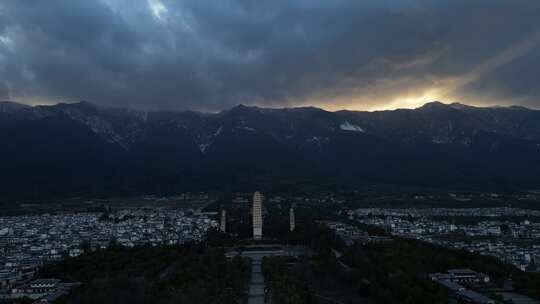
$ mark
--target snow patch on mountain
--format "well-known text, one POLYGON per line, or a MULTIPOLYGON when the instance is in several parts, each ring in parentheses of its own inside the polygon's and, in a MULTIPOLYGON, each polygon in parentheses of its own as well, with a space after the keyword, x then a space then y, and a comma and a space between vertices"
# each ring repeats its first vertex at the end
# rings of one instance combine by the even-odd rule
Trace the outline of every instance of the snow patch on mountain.
POLYGON ((199 149, 202 153, 206 153, 205 152, 208 148, 209 147, 210 147, 212 143, 201 143, 199 144, 198 145, 199 149))
POLYGON ((221 126, 215 131, 214 136, 215 137, 216 137, 222 133, 223 129, 223 127, 221 126))
POLYGON ((365 131, 360 127, 356 125, 354 125, 347 121, 345 121, 340 125, 340 129, 343 130, 347 131, 360 132, 364 133, 365 131))
POLYGON ((111 124, 111 123, 103 118, 96 115, 88 115, 77 109, 71 109, 69 108, 62 111, 66 116, 75 121, 77 121, 87 126, 96 134, 102 137, 109 143, 118 145, 127 151, 129 149, 128 145, 122 136, 119 135, 111 124))
POLYGON ((327 137, 322 137, 314 136, 311 138, 306 139, 306 143, 307 142, 311 144, 315 144, 319 146, 323 144, 326 144, 329 140, 329 138, 327 137))
POLYGON ((255 132, 256 130, 254 128, 246 126, 238 126, 234 128, 237 128, 235 129, 243 130, 251 132, 255 132))
POLYGON ((95 116, 90 116, 86 118, 78 120, 90 127, 93 132, 101 136, 108 142, 112 144, 117 144, 123 148, 127 150, 128 146, 124 141, 124 140, 119 134, 115 132, 114 128, 112 127, 110 123, 99 117, 95 116))
POLYGON ((205 135, 198 135, 195 140, 200 151, 204 154, 207 150, 213 143, 216 137, 218 137, 223 131, 223 126, 221 126, 212 133, 205 135))
POLYGON ((450 137, 442 136, 437 136, 432 139, 432 141, 433 143, 438 144, 450 144, 454 142, 454 139, 450 137))

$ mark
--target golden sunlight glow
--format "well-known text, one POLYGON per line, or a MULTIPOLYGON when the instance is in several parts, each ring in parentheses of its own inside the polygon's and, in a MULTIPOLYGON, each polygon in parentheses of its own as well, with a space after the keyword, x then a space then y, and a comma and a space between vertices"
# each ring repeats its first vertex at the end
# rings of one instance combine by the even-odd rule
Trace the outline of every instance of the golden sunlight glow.
MULTIPOLYGON (((417 108, 428 102, 434 101, 449 102, 457 97, 462 97, 463 89, 468 85, 480 80, 497 69, 528 53, 533 49, 540 45, 540 32, 539 30, 482 62, 472 69, 460 75, 438 79, 431 87, 414 89, 405 88, 408 92, 400 95, 399 90, 395 90, 395 96, 391 93, 393 86, 393 82, 388 82, 379 88, 375 88, 375 94, 371 93, 369 96, 365 96, 361 93, 355 96, 344 96, 335 100, 330 103, 326 101, 315 102, 314 103, 327 110, 334 111, 343 109, 354 110, 366 110, 370 111, 381 110, 392 110, 400 108, 417 108)), ((466 100, 467 104, 474 105, 476 104, 470 100, 466 100)))
POLYGON ((445 96, 445 90, 438 88, 428 88, 430 89, 421 90, 418 95, 408 94, 391 98, 384 101, 370 99, 372 98, 359 97, 341 98, 337 100, 333 100, 331 103, 323 102, 315 102, 316 105, 328 111, 337 111, 345 109, 349 110, 366 111, 393 110, 401 108, 416 108, 421 106, 428 102, 440 100, 445 96))
POLYGON ((429 89, 424 91, 419 95, 415 96, 411 95, 405 96, 400 96, 395 98, 389 102, 376 107, 370 110, 392 110, 400 108, 416 108, 421 106, 428 102, 439 100, 443 97, 440 89, 429 89))

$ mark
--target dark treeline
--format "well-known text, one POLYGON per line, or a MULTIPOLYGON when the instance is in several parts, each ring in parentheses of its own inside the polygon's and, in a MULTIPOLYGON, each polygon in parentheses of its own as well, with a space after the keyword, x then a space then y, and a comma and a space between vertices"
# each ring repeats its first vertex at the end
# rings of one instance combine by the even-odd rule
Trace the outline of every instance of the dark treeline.
MULTIPOLYGON (((297 239, 310 248, 313 254, 295 260, 280 258, 264 259, 263 270, 271 290, 271 297, 278 303, 288 303, 293 304, 325 302, 329 299, 343 303, 394 303, 427 304, 448 302, 448 291, 429 279, 429 273, 444 272, 454 268, 468 268, 490 275, 494 286, 499 286, 507 279, 511 279, 517 292, 523 293, 538 299, 540 298, 540 274, 523 272, 511 265, 490 257, 464 251, 451 249, 415 240, 395 238, 392 242, 378 244, 370 243, 364 244, 358 243, 348 248, 328 229, 311 221, 307 226, 300 225, 298 231, 288 235, 288 240, 297 239), (343 254, 339 259, 333 250, 343 254)), ((322 215, 315 211, 303 212, 299 209, 298 216, 302 224, 305 216, 310 219, 322 215)), ((381 235, 385 232, 357 224, 358 228, 372 230, 371 233, 381 235)), ((351 225, 356 222, 341 219, 351 225)))
POLYGON ((454 250, 414 240, 406 240, 397 238, 390 244, 370 244, 364 245, 360 244, 344 249, 343 261, 353 269, 350 274, 354 282, 365 282, 364 287, 368 294, 379 303, 447 303, 447 292, 427 279, 430 273, 445 272, 450 269, 459 268, 467 268, 488 274, 492 279, 494 286, 501 286, 506 279, 511 279, 514 287, 518 292, 540 299, 540 274, 522 272, 513 266, 493 258, 461 250, 454 250))
POLYGON ((272 258, 264 258, 263 260, 262 269, 267 287, 270 291, 270 297, 273 303, 293 304, 316 303, 309 286, 302 276, 292 274, 296 267, 291 268, 291 263, 298 264, 295 258, 276 257, 272 258))
POLYGON ((196 244, 182 247, 139 247, 130 249, 117 247, 94 252, 45 266, 39 273, 39 277, 53 277, 68 281, 81 281, 82 285, 67 296, 60 299, 59 303, 81 304, 166 303, 244 303, 246 295, 245 291, 249 276, 249 261, 239 258, 228 261, 225 257, 223 251, 218 249, 206 249, 196 244))
POLYGON ((361 270, 356 275, 369 281, 369 289, 372 294, 383 303, 445 303, 446 296, 444 292, 426 280, 428 273, 445 272, 449 269, 458 268, 468 268, 490 275, 494 284, 501 284, 506 278, 511 278, 517 291, 527 294, 536 298, 540 298, 540 275, 532 273, 524 273, 513 266, 500 261, 493 257, 487 257, 461 250, 454 250, 414 240, 395 239, 392 244, 386 245, 369 244, 365 245, 358 244, 344 250, 343 261, 354 268, 361 270))
POLYGON ((263 271, 267 285, 270 290, 270 297, 274 303, 295 304, 320 303, 338 303, 333 301, 344 303, 371 303, 366 294, 358 291, 348 272, 340 264, 332 249, 344 246, 331 230, 325 226, 314 223, 307 229, 301 229, 292 235, 293 239, 301 240, 309 249, 311 254, 296 258, 276 257, 263 259, 263 271))

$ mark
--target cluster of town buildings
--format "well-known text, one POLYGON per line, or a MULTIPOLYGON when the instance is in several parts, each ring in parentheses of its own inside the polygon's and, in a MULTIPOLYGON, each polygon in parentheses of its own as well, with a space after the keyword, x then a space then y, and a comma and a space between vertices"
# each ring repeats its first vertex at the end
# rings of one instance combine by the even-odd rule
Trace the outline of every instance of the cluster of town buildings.
POLYGON ((392 237, 382 236, 373 236, 355 226, 346 224, 342 222, 332 221, 319 221, 318 223, 326 226, 335 232, 336 236, 337 236, 346 244, 344 245, 350 246, 357 242, 360 243, 379 243, 392 241, 392 237))
POLYGON ((113 243, 129 247, 146 244, 156 245, 171 244, 180 244, 191 241, 199 241, 204 239, 209 228, 217 227, 218 223, 203 214, 192 213, 188 215, 183 210, 167 209, 130 209, 116 211, 112 213, 76 213, 31 215, 8 217, 0 217, 0 292, 6 294, 13 294, 16 289, 20 291, 20 286, 26 286, 37 270, 44 262, 58 260, 69 256, 75 257, 87 250, 98 248, 105 248, 113 243))
MULTIPOLYGON (((331 194, 318 194, 311 196, 287 196, 275 195, 268 197, 263 196, 264 202, 271 205, 276 205, 285 204, 297 206, 320 207, 327 207, 346 203, 346 200, 331 194)), ((236 193, 231 202, 231 208, 246 209, 252 208, 253 204, 253 197, 254 193, 249 193, 236 193)))
POLYGON ((445 273, 438 273, 430 275, 431 279, 451 292, 451 296, 464 303, 487 304, 495 304, 496 301, 480 293, 463 286, 466 285, 472 285, 486 283, 490 283, 490 277, 484 274, 468 269, 453 269, 445 273))
MULTIPOLYGON (((480 273, 470 269, 451 269, 444 273, 436 273, 428 275, 432 281, 440 285, 448 290, 449 299, 449 303, 493 304, 500 303, 478 290, 484 290, 490 287, 490 278, 487 274, 480 273)), ((383 236, 372 236, 363 230, 353 225, 335 221, 320 221, 319 223, 325 225, 335 232, 338 237, 348 246, 357 243, 378 243, 391 242, 393 237, 383 236)), ((507 303, 538 303, 537 301, 520 294, 509 292, 503 292, 498 294, 506 300, 515 301, 507 303)), ((384 225, 376 221, 365 221, 371 224, 387 228, 386 223, 384 225)), ((392 210, 393 216, 404 216, 399 210, 392 210)), ((384 214, 380 214, 381 209, 376 209, 378 219, 384 214)), ((418 237, 418 239, 429 240, 425 238, 418 237)), ((408 234, 403 236, 412 237, 408 234)), ((342 254, 335 252, 338 256, 342 254)), ((349 267, 343 264, 345 268, 349 267)))
POLYGON ((381 227, 398 236, 417 239, 449 247, 463 249, 481 254, 494 256, 502 260, 513 264, 524 271, 540 271, 540 211, 504 207, 500 208, 466 208, 462 209, 440 208, 410 209, 392 209, 380 208, 358 209, 350 214, 360 222, 381 227))

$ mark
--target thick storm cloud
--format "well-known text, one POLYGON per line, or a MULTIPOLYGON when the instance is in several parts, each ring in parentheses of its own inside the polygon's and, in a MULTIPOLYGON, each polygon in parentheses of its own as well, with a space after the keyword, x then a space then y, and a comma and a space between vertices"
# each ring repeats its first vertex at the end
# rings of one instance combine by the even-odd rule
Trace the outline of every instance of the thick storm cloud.
POLYGON ((2 0, 0 4, 0 98, 33 104, 86 100, 103 105, 146 108, 220 110, 240 103, 273 106, 315 105, 331 109, 378 109, 415 106, 434 99, 482 105, 511 104, 540 107, 540 21, 540 0, 365 0, 276 0, 268 1, 234 0, 213 1, 209 0, 2 0))

